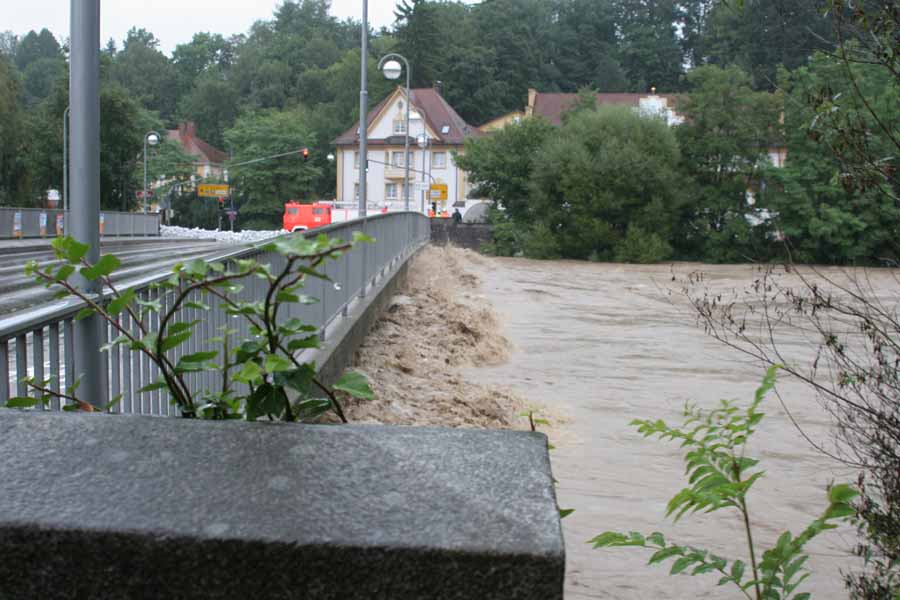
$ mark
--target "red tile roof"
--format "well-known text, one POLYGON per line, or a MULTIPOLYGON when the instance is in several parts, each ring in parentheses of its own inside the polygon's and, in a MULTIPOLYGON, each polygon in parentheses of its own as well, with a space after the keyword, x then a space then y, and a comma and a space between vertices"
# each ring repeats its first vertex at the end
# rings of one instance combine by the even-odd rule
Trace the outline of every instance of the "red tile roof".
MULTIPOLYGON (((577 100, 579 94, 571 93, 537 93, 534 104, 533 115, 543 117, 555 125, 560 125, 562 114, 573 107, 577 100)), ((651 96, 651 94, 621 93, 597 93, 597 100, 599 105, 621 105, 638 108, 640 99, 651 96)), ((669 108, 674 107, 678 95, 660 94, 658 96, 667 99, 669 108)))
POLYGON ((180 123, 177 130, 167 130, 166 135, 167 139, 180 144, 184 152, 199 159, 199 162, 214 164, 218 165, 224 163, 228 158, 226 153, 213 147, 205 141, 196 135, 196 124, 192 122, 180 123))
MULTIPOLYGON (((466 138, 484 135, 479 129, 466 123, 446 101, 439 92, 432 88, 418 88, 410 90, 412 107, 423 115, 428 126, 438 137, 438 142, 450 145, 461 145, 466 138), (447 134, 441 132, 444 126, 450 126, 447 134)), ((335 139, 333 143, 337 145, 356 145, 359 141, 359 136, 357 132, 359 125, 358 120, 353 126, 335 139)), ((370 127, 375 117, 380 113, 390 95, 369 112, 368 120, 370 127)), ((368 143, 377 145, 385 141, 369 138, 368 143)))

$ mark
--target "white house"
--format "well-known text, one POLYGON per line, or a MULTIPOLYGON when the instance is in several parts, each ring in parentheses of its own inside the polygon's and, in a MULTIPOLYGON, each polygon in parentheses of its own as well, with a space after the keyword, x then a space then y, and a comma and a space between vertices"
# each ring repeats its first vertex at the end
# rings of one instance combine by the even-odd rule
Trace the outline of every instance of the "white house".
MULTIPOLYGON (((404 209, 405 137, 410 137, 410 209, 427 212, 435 201, 439 213, 459 208, 461 212, 479 200, 467 198, 472 188, 465 173, 454 164, 452 152, 463 153, 464 139, 484 135, 479 129, 466 123, 446 101, 436 89, 429 88, 411 89, 409 132, 406 131, 406 88, 399 87, 368 114, 368 137, 367 211, 371 213, 385 210, 395 211, 404 209), (447 201, 427 199, 431 183, 447 185, 447 201), (428 146, 423 149, 418 142, 424 133, 428 146)), ((336 209, 345 208, 349 212, 359 205, 359 122, 334 140, 337 172, 336 209)))

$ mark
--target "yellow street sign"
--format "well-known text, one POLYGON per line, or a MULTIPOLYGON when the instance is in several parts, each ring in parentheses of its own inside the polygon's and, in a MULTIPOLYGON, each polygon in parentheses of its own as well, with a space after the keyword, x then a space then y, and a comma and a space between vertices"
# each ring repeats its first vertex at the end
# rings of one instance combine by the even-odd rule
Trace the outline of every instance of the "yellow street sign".
POLYGON ((436 201, 446 201, 448 198, 448 185, 445 183, 441 184, 432 184, 430 187, 430 199, 436 201))
POLYGON ((207 197, 216 198, 229 196, 229 184, 200 184, 198 187, 198 195, 201 197, 207 197))

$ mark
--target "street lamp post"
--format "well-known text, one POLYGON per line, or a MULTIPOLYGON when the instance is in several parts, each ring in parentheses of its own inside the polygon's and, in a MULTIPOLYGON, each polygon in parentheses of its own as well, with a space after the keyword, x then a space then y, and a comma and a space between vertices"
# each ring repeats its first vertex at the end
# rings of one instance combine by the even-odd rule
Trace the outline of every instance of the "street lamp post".
POLYGON ((359 218, 367 216, 367 133, 367 106, 368 102, 367 81, 368 11, 368 0, 362 1, 361 46, 360 100, 359 158, 359 218))
POLYGON ((402 60, 406 68, 406 103, 405 126, 405 150, 404 163, 405 167, 404 190, 405 210, 410 211, 409 180, 409 165, 410 159, 409 142, 410 128, 409 130, 411 97, 410 90, 410 68, 407 59, 401 55, 395 53, 391 53, 382 57, 378 64, 378 68, 383 70, 383 74, 387 79, 396 80, 401 75, 401 66, 396 59, 402 60))
POLYGON ((67 106, 64 112, 63 119, 63 196, 64 226, 67 230, 68 226, 68 196, 68 166, 69 162, 68 155, 68 129, 70 106, 67 106))
MULTIPOLYGON (((417 137, 417 143, 419 147, 423 149, 423 164, 422 168, 423 178, 423 185, 425 182, 425 164, 428 145, 429 147, 430 139, 427 134, 424 132, 417 137)), ((422 212, 426 214, 426 199, 427 195, 426 190, 423 190, 422 212)))
POLYGON ((160 141, 160 134, 155 131, 149 131, 144 137, 144 174, 143 197, 143 212, 146 214, 148 210, 147 196, 148 192, 148 156, 147 152, 148 148, 148 144, 155 147, 160 141))

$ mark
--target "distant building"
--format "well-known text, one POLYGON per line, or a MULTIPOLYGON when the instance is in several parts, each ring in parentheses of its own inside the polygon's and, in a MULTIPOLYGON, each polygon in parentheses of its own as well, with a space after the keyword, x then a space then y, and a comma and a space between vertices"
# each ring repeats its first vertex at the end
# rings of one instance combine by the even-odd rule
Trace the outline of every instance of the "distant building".
MULTIPOLYGON (((411 89, 411 99, 406 98, 405 88, 398 87, 368 114, 368 147, 367 210, 402 210, 404 203, 405 152, 404 143, 408 136, 410 147, 410 177, 406 184, 410 186, 411 210, 422 210, 423 204, 430 205, 432 200, 425 200, 429 183, 446 184, 448 192, 446 201, 438 201, 438 212, 452 211, 454 207, 463 208, 478 201, 468 198, 471 188, 465 172, 457 167, 453 161, 452 152, 462 153, 466 138, 484 135, 479 129, 466 123, 446 101, 436 89, 430 88, 411 89), (423 133, 428 137, 428 146, 424 151, 416 141, 423 133), (408 100, 410 104, 410 131, 406 131, 405 114, 408 100)), ((336 201, 338 205, 350 208, 359 205, 359 122, 335 139, 337 175, 336 201)))
POLYGON ((168 140, 179 144, 184 152, 195 159, 194 165, 196 169, 196 175, 201 178, 208 178, 221 179, 224 173, 224 164, 228 158, 226 153, 212 146, 197 136, 197 128, 195 122, 186 122, 179 124, 178 129, 166 131, 166 136, 168 140))

